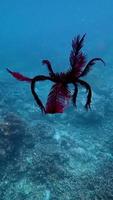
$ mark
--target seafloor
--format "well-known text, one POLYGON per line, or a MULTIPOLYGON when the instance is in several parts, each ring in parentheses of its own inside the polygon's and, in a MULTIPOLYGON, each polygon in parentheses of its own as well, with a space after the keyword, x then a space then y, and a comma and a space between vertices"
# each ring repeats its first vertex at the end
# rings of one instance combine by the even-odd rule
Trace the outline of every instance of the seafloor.
MULTIPOLYGON (((84 108, 86 97, 86 93, 84 89, 80 88, 79 96, 77 101, 78 109, 74 109, 72 105, 66 110, 64 114, 52 115, 43 116, 37 107, 30 92, 30 85, 26 83, 22 83, 17 81, 4 72, 1 73, 0 88, 0 200, 113 200, 113 69, 110 64, 103 66, 99 63, 86 79, 91 85, 93 90, 92 109, 87 112, 84 108)), ((39 88, 40 96, 43 98, 46 89, 44 85, 39 88)))

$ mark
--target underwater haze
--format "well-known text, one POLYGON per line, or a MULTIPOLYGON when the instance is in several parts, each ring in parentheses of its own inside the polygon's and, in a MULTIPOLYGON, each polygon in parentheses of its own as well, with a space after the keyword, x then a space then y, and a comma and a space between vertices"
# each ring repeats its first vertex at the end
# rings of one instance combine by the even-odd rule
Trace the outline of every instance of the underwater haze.
MULTIPOLYGON (((0 200, 113 200, 113 0, 97 0, 93 1, 87 0, 69 0, 56 1, 48 0, 21 0, 17 1, 11 0, 0 0, 0 200), (78 35, 82 36, 86 34, 84 41, 83 51, 88 61, 96 57, 102 58, 106 64, 105 66, 100 62, 96 62, 92 69, 83 80, 88 82, 92 89, 92 94, 91 108, 87 111, 84 107, 87 98, 87 94, 85 88, 79 86, 76 109, 70 101, 68 108, 61 114, 42 114, 32 95, 30 87, 30 83, 18 81, 7 72, 6 67, 12 71, 21 73, 26 76, 31 78, 37 75, 48 75, 48 71, 46 66, 41 64, 43 59, 47 59, 51 61, 53 68, 55 72, 63 72, 69 69, 70 64, 69 59, 72 48, 72 39, 78 35)), ((51 84, 47 81, 36 84, 36 90, 45 105, 51 84)))

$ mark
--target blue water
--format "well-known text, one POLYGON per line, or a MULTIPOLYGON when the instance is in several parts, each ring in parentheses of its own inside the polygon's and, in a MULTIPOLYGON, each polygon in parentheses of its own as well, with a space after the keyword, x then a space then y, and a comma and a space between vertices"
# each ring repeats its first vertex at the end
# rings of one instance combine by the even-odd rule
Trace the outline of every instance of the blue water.
MULTIPOLYGON (((113 200, 113 83, 113 1, 98 0, 94 1, 72 0, 59 1, 29 0, 11 1, 0 0, 0 98, 0 200, 109 200, 113 200), (32 96, 29 83, 20 82, 10 76, 6 70, 7 67, 13 71, 17 71, 29 77, 42 74, 44 75, 48 74, 47 68, 40 63, 44 59, 49 59, 52 63, 54 70, 60 72, 66 70, 69 66, 69 57, 71 49, 71 42, 74 36, 81 35, 86 34, 84 51, 88 60, 94 57, 101 57, 106 63, 106 67, 99 62, 93 66, 91 71, 84 79, 91 85, 93 93, 91 108, 88 112, 83 108, 86 100, 86 91, 81 87, 79 87, 79 94, 77 100, 77 111, 70 102, 69 108, 62 114, 46 115, 42 115, 32 96)), ((50 88, 49 82, 45 83, 39 84, 38 91, 42 100, 45 102, 50 88)))

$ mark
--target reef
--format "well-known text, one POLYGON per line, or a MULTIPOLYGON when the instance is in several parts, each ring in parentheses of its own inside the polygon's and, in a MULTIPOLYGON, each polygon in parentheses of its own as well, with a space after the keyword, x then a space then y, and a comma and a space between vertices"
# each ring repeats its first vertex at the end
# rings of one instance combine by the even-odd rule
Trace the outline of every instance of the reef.
MULTIPOLYGON (((23 89, 18 83, 14 86, 12 85, 0 102, 0 173, 0 200, 71 200, 113 200, 113 125, 112 121, 113 117, 113 106, 112 102, 113 96, 111 86, 107 85, 103 77, 103 86, 100 91, 95 87, 94 89, 92 111, 87 112, 83 109, 84 101, 82 97, 84 96, 84 90, 81 91, 78 96, 78 109, 73 112, 73 107, 70 106, 65 113, 54 115, 41 115, 39 110, 36 113, 36 108, 31 99, 28 86, 24 86, 23 89), (24 91, 29 94, 27 96, 24 91), (9 95, 11 93, 14 95, 9 95)), ((5 89, 6 84, 3 88, 1 85, 1 96, 5 89)))

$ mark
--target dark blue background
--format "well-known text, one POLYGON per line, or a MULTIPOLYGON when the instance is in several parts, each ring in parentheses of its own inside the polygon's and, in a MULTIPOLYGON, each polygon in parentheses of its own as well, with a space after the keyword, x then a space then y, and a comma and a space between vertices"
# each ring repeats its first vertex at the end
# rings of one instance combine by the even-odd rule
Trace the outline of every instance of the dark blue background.
POLYGON ((20 68, 24 70, 34 70, 37 68, 40 72, 41 61, 44 57, 50 59, 54 63, 54 67, 58 69, 62 67, 64 68, 68 66, 68 56, 70 51, 72 38, 79 33, 82 34, 87 32, 86 46, 88 54, 98 52, 99 55, 103 55, 108 50, 113 47, 113 0, 105 1, 101 0, 95 1, 85 0, 87 1, 79 0, 80 1, 72 0, 70 1, 66 0, 62 1, 58 0, 57 1, 47 0, 21 0, 17 1, 11 0, 10 1, 0 0, 0 62, 1 68, 4 67, 10 66, 16 69, 20 68))

